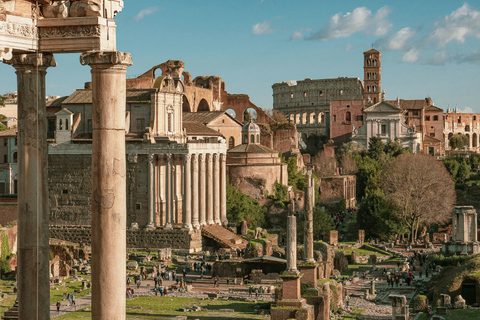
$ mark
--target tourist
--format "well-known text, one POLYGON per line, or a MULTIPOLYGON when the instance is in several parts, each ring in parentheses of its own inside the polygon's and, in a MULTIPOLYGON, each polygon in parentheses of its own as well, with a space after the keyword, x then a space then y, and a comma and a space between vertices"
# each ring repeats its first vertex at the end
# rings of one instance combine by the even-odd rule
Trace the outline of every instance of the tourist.
POLYGON ((67 293, 67 306, 70 306, 70 293, 67 293))
POLYGON ((58 299, 56 304, 57 310, 58 314, 59 313, 61 304, 59 300, 58 299))
POLYGON ((229 290, 230 286, 230 280, 231 279, 227 278, 227 287, 229 290))
POLYGON ((234 288, 237 284, 237 278, 235 275, 234 280, 234 288))
POLYGON ((216 276, 217 282, 217 287, 219 287, 219 285, 220 279, 218 275, 216 276))
POLYGON ((75 295, 73 294, 71 295, 72 305, 75 306, 76 305, 75 302, 75 295))
POLYGON ((262 297, 263 299, 263 293, 264 291, 263 286, 260 286, 259 290, 261 298, 262 297))
POLYGON ((249 294, 249 297, 253 296, 252 295, 253 290, 252 286, 249 286, 248 290, 249 294))
POLYGON ((216 277, 214 279, 214 288, 217 287, 217 283, 218 281, 216 277))

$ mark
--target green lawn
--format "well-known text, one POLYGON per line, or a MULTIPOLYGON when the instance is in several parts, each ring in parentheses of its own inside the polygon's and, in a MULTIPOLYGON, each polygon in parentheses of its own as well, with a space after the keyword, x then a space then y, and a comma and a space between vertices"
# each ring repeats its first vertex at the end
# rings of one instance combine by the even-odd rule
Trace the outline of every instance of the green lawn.
MULTIPOLYGON (((50 288, 50 304, 55 304, 57 300, 63 301, 63 293, 74 293, 75 290, 80 290, 82 286, 82 281, 76 281, 70 284, 71 278, 63 281, 62 284, 50 288)), ((90 293, 89 289, 79 293, 75 293, 76 298, 86 295, 90 293)), ((82 275, 83 278, 88 281, 91 281, 91 276, 82 275)))
MULTIPOLYGON (((190 319, 199 319, 203 320, 214 319, 265 319, 265 316, 255 315, 253 307, 256 303, 221 300, 213 300, 215 301, 185 298, 161 297, 150 296, 152 297, 140 297, 127 300, 127 319, 157 320, 161 317, 171 317, 181 315, 186 315, 190 319), (181 312, 177 310, 180 308, 187 308, 195 305, 200 306, 203 311, 195 312, 181 312), (218 311, 220 309, 234 309, 236 312, 229 313, 218 311)), ((68 314, 55 319, 91 319, 91 313, 90 308, 86 310, 68 314)))
MULTIPOLYGON (((463 310, 449 310, 447 311, 448 315, 441 315, 447 320, 478 320, 480 317, 480 311, 478 310, 469 309, 465 309, 463 310)), ((423 313, 417 320, 425 320, 428 318, 427 314, 423 313)))

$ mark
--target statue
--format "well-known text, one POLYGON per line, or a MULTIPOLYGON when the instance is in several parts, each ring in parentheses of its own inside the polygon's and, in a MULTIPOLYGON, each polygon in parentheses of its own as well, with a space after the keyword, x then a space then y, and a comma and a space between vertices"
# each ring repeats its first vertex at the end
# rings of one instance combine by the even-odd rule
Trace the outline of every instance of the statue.
POLYGON ((70 0, 59 0, 52 3, 44 6, 42 11, 45 18, 67 18, 69 14, 70 6, 70 0))
POLYGON ((115 17, 115 15, 121 11, 124 5, 122 0, 108 0, 104 1, 100 0, 52 0, 51 4, 44 5, 42 9, 43 16, 46 18, 56 18, 79 17, 101 17, 111 19, 115 17))

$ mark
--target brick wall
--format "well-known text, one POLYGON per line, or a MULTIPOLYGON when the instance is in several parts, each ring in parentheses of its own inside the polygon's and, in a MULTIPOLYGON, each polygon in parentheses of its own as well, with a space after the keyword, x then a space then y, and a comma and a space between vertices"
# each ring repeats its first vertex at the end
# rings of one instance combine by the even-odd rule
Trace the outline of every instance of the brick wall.
MULTIPOLYGON (((175 250, 194 252, 201 251, 201 230, 188 231, 180 229, 165 230, 161 229, 153 230, 147 230, 139 229, 137 230, 127 230, 127 248, 142 248, 157 249, 169 247, 175 250)), ((89 225, 81 226, 50 225, 50 238, 91 245, 91 228, 89 225)))

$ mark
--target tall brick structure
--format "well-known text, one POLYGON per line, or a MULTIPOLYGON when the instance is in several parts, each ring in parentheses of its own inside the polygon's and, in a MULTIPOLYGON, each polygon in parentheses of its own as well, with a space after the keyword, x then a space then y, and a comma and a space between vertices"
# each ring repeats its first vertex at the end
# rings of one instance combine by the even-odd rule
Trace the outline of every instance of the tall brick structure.
POLYGON ((364 101, 365 105, 375 104, 381 101, 381 53, 373 48, 364 52, 364 101))

